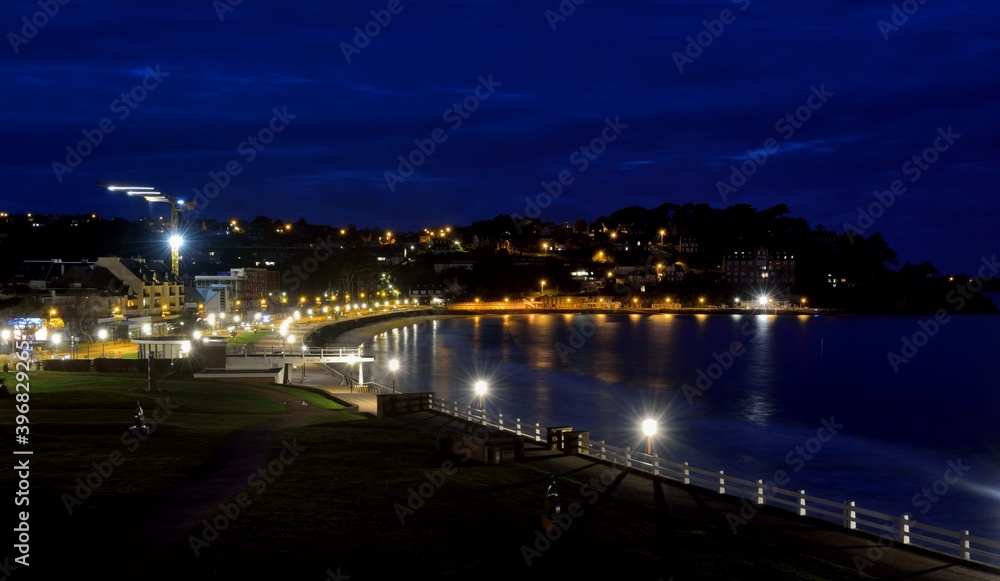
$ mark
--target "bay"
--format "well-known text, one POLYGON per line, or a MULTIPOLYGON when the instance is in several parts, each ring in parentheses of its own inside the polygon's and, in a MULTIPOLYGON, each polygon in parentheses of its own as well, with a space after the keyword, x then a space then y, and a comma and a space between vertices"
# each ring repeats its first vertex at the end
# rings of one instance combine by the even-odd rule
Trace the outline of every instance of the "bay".
POLYGON ((426 320, 381 332, 365 342, 364 351, 377 359, 365 377, 389 385, 388 359, 401 360, 396 385, 403 392, 432 391, 445 400, 478 406, 472 387, 479 378, 488 382, 486 409, 544 427, 568 425, 614 445, 645 449, 640 422, 650 416, 660 420, 655 451, 666 458, 748 479, 783 482, 783 487, 892 514, 911 514, 915 520, 1000 540, 1000 368, 1000 318, 986 315, 953 316, 936 324, 931 316, 769 315, 748 313, 736 315, 612 315, 556 314, 478 316, 426 320))

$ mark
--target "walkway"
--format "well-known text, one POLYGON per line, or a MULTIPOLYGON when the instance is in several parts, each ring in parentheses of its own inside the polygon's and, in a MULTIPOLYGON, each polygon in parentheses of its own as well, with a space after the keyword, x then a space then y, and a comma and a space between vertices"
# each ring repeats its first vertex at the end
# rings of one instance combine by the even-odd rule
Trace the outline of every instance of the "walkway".
POLYGON ((375 394, 365 393, 353 393, 349 387, 340 383, 337 379, 323 372, 318 364, 306 364, 304 379, 301 365, 296 364, 289 379, 292 386, 324 392, 350 405, 357 405, 360 413, 377 414, 377 400, 375 394))
MULTIPOLYGON (((1000 570, 964 562, 917 548, 902 548, 896 543, 857 531, 853 532, 823 520, 798 516, 773 507, 763 506, 738 527, 737 533, 775 545, 793 549, 856 570, 863 567, 865 574, 882 579, 916 579, 932 581, 997 581, 1000 577, 1000 570), (884 548, 878 548, 880 539, 884 548)), ((727 515, 740 515, 740 499, 719 494, 711 490, 663 479, 655 480, 647 475, 629 472, 614 487, 614 494, 634 502, 647 505, 653 512, 664 511, 669 515, 683 517, 706 526, 727 529, 731 528, 727 515)), ((529 442, 525 451, 525 464, 564 478, 583 483, 604 476, 607 482, 610 465, 578 455, 566 455, 529 442)), ((424 431, 439 433, 446 428, 469 426, 465 422, 436 412, 422 412, 394 418, 403 423, 424 431)))

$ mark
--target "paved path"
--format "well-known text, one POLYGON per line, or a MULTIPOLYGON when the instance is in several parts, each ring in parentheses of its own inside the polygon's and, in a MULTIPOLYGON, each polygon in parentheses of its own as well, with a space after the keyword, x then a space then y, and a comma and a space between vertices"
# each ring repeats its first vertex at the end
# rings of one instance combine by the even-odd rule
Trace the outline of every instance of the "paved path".
POLYGON ((323 372, 320 368, 320 364, 305 364, 305 378, 303 379, 301 367, 297 364, 291 375, 291 385, 295 387, 301 387, 324 392, 350 405, 358 405, 358 412, 374 414, 377 412, 377 402, 375 394, 361 393, 353 393, 349 387, 340 383, 337 379, 323 372))
POLYGON ((144 570, 144 565, 152 556, 161 554, 172 541, 219 511, 219 506, 247 486, 249 477, 265 466, 275 432, 332 412, 309 405, 301 405, 301 400, 293 396, 267 389, 243 387, 257 394, 286 404, 289 413, 278 416, 270 422, 235 432, 211 462, 194 475, 188 485, 164 495, 153 509, 134 518, 131 522, 125 522, 116 537, 120 540, 121 560, 116 563, 122 568, 118 571, 122 579, 144 570))
MULTIPOLYGON (((376 398, 374 394, 353 393, 349 387, 342 384, 336 379, 322 371, 318 364, 306 364, 304 380, 300 364, 296 363, 291 378, 291 384, 297 387, 305 387, 325 392, 351 405, 357 405, 361 413, 376 413, 376 398)), ((296 324, 290 328, 289 333, 295 336, 295 340, 300 343, 303 338, 323 327, 330 325, 331 321, 296 324)), ((256 343, 255 352, 260 353, 268 352, 272 350, 277 351, 281 350, 281 339, 278 331, 273 331, 263 337, 256 343)))
MULTIPOLYGON (((980 567, 918 549, 902 548, 895 542, 885 550, 872 550, 879 537, 849 530, 823 520, 798 516, 776 508, 763 506, 736 533, 801 552, 853 569, 858 569, 855 559, 859 557, 865 574, 882 579, 915 579, 933 581, 997 581, 1000 577, 1000 569, 980 567)), ((704 525, 729 530, 727 515, 740 513, 739 498, 719 494, 714 491, 663 479, 657 479, 635 472, 628 472, 613 487, 614 494, 637 503, 648 505, 651 511, 683 517, 704 525)), ((579 455, 567 455, 530 443, 525 449, 525 463, 552 474, 582 483, 595 479, 609 481, 615 470, 608 464, 579 455)), ((448 427, 468 427, 466 422, 436 412, 423 412, 395 418, 403 423, 428 432, 439 433, 448 427)), ((890 544, 883 538, 882 545, 890 544)))

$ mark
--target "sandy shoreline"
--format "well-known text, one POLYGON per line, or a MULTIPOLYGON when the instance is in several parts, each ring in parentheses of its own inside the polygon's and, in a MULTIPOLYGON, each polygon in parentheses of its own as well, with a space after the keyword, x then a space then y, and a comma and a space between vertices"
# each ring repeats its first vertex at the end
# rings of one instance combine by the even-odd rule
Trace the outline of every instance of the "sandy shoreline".
POLYGON ((467 318, 473 316, 472 314, 451 314, 442 313, 430 315, 423 315, 408 317, 401 317, 362 326, 348 331, 340 335, 331 341, 327 342, 329 346, 355 347, 363 343, 372 337, 389 330, 414 324, 418 324, 433 320, 461 318, 467 318))

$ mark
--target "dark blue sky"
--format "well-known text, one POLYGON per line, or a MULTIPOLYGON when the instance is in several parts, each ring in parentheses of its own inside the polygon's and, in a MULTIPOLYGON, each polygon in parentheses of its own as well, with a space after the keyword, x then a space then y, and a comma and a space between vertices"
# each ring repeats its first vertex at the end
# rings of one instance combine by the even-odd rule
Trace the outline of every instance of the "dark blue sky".
POLYGON ((267 216, 308 222, 409 229, 527 213, 527 202, 565 169, 572 181, 540 214, 554 221, 591 220, 627 205, 657 206, 662 203, 752 204, 759 209, 786 202, 795 215, 839 232, 896 180, 906 188, 869 227, 884 234, 905 263, 929 259, 943 271, 968 270, 1000 249, 997 191, 1000 4, 968 0, 908 0, 895 15, 892 2, 739 0, 722 2, 564 0, 562 20, 559 1, 366 2, 232 1, 136 2, 68 1, 50 18, 35 0, 3 2, 4 53, 2 210, 14 213, 98 213, 133 218, 150 212, 145 202, 97 188, 100 179, 146 185, 189 199, 229 165, 239 171, 204 208, 204 215, 219 218, 267 216), (434 140, 434 151, 402 180, 385 179, 422 141, 434 140), (723 199, 717 182, 730 181, 733 163, 754 172, 723 199), (270 126, 280 130, 262 150, 244 141, 270 126), (359 50, 345 48, 366 25, 378 34, 359 50), (371 24, 372 12, 396 10, 386 26, 371 24), (100 144, 79 146, 85 131, 100 144), (924 155, 924 169, 904 163, 924 155), (579 151, 596 140, 597 155, 579 151), (618 118, 618 131, 605 130, 608 121, 618 118), (66 147, 89 154, 73 160, 66 147))

